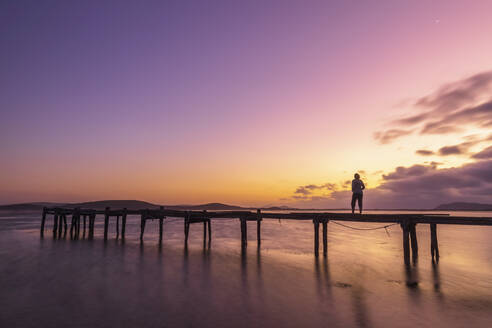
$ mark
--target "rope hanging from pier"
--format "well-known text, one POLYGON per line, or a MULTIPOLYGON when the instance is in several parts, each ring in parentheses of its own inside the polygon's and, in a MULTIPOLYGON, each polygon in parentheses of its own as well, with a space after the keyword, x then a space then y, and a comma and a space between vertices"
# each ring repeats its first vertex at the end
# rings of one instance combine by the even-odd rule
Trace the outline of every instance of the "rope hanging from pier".
POLYGON ((371 228, 359 228, 346 225, 335 221, 330 221, 333 223, 344 227, 347 228, 355 230, 367 231, 372 230, 385 229, 385 230, 389 237, 389 233, 387 229, 387 228, 395 225, 399 225, 399 223, 394 223, 387 225, 379 227, 371 228))

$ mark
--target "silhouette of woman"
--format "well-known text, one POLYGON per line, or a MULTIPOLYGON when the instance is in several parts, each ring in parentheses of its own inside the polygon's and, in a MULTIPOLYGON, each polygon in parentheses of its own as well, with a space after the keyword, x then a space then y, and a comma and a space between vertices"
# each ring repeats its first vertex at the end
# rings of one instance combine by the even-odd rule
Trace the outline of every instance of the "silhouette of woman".
POLYGON ((362 215, 363 193, 364 188, 365 190, 365 186, 362 180, 360 180, 360 175, 357 173, 354 174, 354 178, 352 181, 352 192, 353 192, 351 204, 352 212, 354 215, 356 199, 358 202, 359 210, 362 215))

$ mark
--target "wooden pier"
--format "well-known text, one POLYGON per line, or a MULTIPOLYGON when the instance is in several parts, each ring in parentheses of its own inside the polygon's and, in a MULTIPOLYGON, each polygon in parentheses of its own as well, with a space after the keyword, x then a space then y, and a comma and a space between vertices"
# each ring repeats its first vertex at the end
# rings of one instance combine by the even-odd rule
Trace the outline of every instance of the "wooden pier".
POLYGON ((418 244, 416 230, 416 224, 428 224, 430 228, 431 254, 433 260, 439 261, 439 250, 437 236, 437 224, 492 226, 492 218, 482 217, 456 217, 445 214, 420 214, 416 213, 406 214, 397 213, 393 214, 361 214, 316 212, 298 212, 284 213, 242 211, 219 211, 213 212, 172 210, 163 208, 134 210, 125 209, 112 209, 108 207, 103 210, 72 208, 44 208, 41 221, 41 236, 44 236, 46 219, 49 214, 53 217, 53 237, 59 238, 67 235, 68 226, 67 221, 67 216, 71 216, 70 233, 70 239, 89 238, 94 238, 95 222, 97 216, 104 216, 104 240, 108 239, 110 220, 116 221, 116 238, 125 239, 126 221, 128 215, 140 215, 140 240, 143 241, 147 220, 159 220, 159 243, 162 243, 163 235, 163 222, 169 218, 183 218, 184 227, 185 245, 188 241, 190 225, 196 223, 203 223, 204 243, 211 242, 211 220, 219 221, 223 219, 238 219, 240 224, 242 247, 246 247, 248 242, 247 237, 248 220, 256 222, 257 232, 257 244, 260 248, 261 240, 261 221, 265 219, 299 220, 312 221, 314 226, 314 255, 319 256, 319 236, 320 224, 322 228, 323 255, 327 256, 328 246, 327 237, 329 221, 339 224, 343 221, 380 223, 385 224, 382 228, 397 224, 402 228, 402 235, 404 262, 409 264, 411 256, 414 261, 418 258, 418 244))

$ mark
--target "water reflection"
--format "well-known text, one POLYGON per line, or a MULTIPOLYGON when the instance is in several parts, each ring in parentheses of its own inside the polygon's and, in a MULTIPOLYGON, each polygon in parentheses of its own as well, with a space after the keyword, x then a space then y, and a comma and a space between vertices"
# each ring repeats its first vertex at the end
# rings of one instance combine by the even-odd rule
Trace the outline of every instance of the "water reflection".
POLYGON ((406 286, 412 289, 418 289, 419 282, 418 277, 418 267, 417 263, 412 264, 406 263, 404 265, 404 269, 406 281, 406 286))
POLYGON ((316 289, 318 293, 319 298, 324 301, 328 299, 331 300, 331 290, 332 284, 330 279, 330 275, 328 263, 328 257, 314 257, 314 264, 315 280, 317 283, 316 289), (321 266, 319 265, 321 261, 321 266))
POLYGON ((333 229, 330 237, 345 241, 331 243, 329 256, 316 258, 312 254, 312 225, 285 224, 276 236, 278 228, 268 230, 274 223, 265 223, 265 237, 261 248, 251 247, 240 250, 239 240, 227 237, 237 232, 236 225, 216 230, 213 250, 207 242, 202 246, 201 230, 190 235, 190 247, 183 247, 182 225, 169 225, 162 246, 157 241, 157 234, 150 231, 146 243, 140 244, 138 237, 139 221, 135 220, 133 230, 129 229, 126 243, 110 238, 105 244, 100 233, 94 240, 39 238, 38 221, 33 232, 10 231, 0 227, 2 245, 0 252, 0 281, 2 320, 6 327, 32 327, 31 317, 44 326, 71 326, 75 320, 80 326, 103 327, 111 326, 180 327, 184 326, 217 327, 315 327, 319 326, 342 327, 380 327, 434 325, 453 327, 482 326, 491 319, 490 308, 492 301, 489 259, 482 250, 489 239, 480 229, 470 230, 467 246, 474 249, 465 253, 466 261, 454 254, 464 246, 456 243, 457 237, 466 236, 465 231, 448 229, 441 234, 447 241, 446 247, 454 252, 439 264, 431 262, 430 255, 422 251, 418 262, 402 267, 401 238, 389 238, 383 246, 374 242, 381 236, 359 233, 347 247, 347 234, 333 229), (291 246, 294 237, 298 244, 291 246))
POLYGON ((351 296, 353 308, 355 316, 356 323, 358 327, 373 327, 369 318, 369 312, 366 305, 366 301, 364 288, 361 285, 357 284, 351 288, 351 296))

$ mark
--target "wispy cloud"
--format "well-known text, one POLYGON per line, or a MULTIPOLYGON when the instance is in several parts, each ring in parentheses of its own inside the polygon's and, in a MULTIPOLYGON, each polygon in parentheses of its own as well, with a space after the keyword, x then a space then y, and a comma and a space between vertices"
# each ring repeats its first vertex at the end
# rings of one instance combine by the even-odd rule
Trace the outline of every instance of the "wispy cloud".
MULTIPOLYGON (((472 158, 481 160, 482 159, 492 159, 492 146, 490 146, 485 149, 473 155, 472 158)), ((491 169, 492 171, 492 166, 491 169)))
POLYGON ((382 144, 387 144, 393 142, 394 140, 407 135, 411 134, 414 130, 395 129, 391 129, 389 130, 383 131, 379 131, 374 133, 374 138, 382 144))
POLYGON ((390 129, 376 132, 373 137, 382 144, 390 143, 415 131, 422 135, 431 134, 441 134, 458 133, 463 131, 465 127, 472 127, 487 128, 492 127, 492 71, 486 71, 458 81, 444 85, 434 92, 417 100, 412 109, 418 113, 408 116, 402 117, 392 121, 390 129))
POLYGON ((417 150, 416 153, 418 155, 425 156, 429 156, 434 155, 434 151, 426 150, 417 150))

